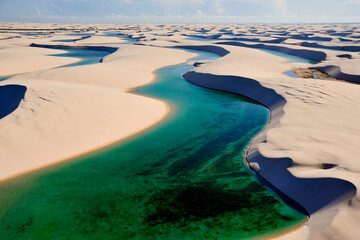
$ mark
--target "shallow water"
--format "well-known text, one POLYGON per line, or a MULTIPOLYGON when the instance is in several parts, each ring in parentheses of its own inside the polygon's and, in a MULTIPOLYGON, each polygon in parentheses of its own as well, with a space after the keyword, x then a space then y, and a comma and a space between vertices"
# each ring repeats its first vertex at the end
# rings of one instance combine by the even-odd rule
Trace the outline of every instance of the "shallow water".
POLYGON ((43 36, 52 35, 49 33, 43 33, 40 32, 36 33, 22 33, 22 35, 31 36, 43 36))
POLYGON ((284 72, 282 73, 290 77, 295 78, 300 78, 297 74, 296 75, 292 69, 284 72))
POLYGON ((5 76, 7 77, 0 76, 0 81, 3 81, 9 79, 11 77, 12 77, 12 75, 10 76, 5 76))
POLYGON ((58 68, 69 67, 79 66, 86 65, 97 64, 104 57, 108 55, 109 55, 109 53, 104 51, 91 50, 81 49, 63 49, 68 52, 64 53, 49 55, 51 56, 66 57, 70 57, 79 58, 79 61, 74 63, 58 67, 58 68))
POLYGON ((58 40, 52 40, 52 42, 60 42, 67 43, 74 42, 79 40, 81 39, 65 39, 61 40, 62 39, 58 40))
POLYGON ((320 62, 318 61, 312 60, 296 56, 292 55, 277 51, 273 50, 264 49, 256 48, 258 49, 265 52, 281 57, 288 59, 285 63, 305 63, 316 64, 320 62))
MULTIPOLYGON (((157 79, 154 83, 133 90, 130 92, 165 100, 170 104, 171 111, 168 117, 154 127, 109 147, 64 163, 7 181, 0 184, 0 239, 247 239, 254 236, 304 222, 305 217, 284 204, 268 190, 259 184, 243 164, 245 151, 249 142, 264 126, 268 122, 269 112, 265 107, 238 96, 197 87, 185 81, 181 76, 192 67, 186 64, 182 64, 156 70, 157 79)), ((192 61, 215 59, 215 55, 203 52, 196 52, 201 55, 192 61)))
POLYGON ((188 40, 201 41, 209 42, 212 41, 219 41, 219 39, 203 38, 205 37, 198 36, 200 37, 193 36, 189 36, 184 39, 188 40))
POLYGON ((86 36, 90 36, 94 34, 95 33, 79 33, 73 32, 75 33, 70 33, 66 35, 71 36, 83 36, 81 37, 86 36))
MULTIPOLYGON (((108 52, 102 51, 91 50, 75 49, 60 49, 66 51, 65 53, 55 54, 50 55, 48 56, 66 57, 70 57, 79 58, 79 61, 74 63, 68 64, 62 66, 56 67, 58 68, 67 67, 71 67, 85 65, 98 64, 101 59, 109 54, 108 52)), ((14 74, 16 75, 0 76, 0 81, 3 81, 8 79, 19 74, 14 74)))
MULTIPOLYGON (((282 57, 287 59, 287 61, 283 63, 285 64, 288 63, 303 63, 316 64, 320 62, 318 61, 312 60, 304 58, 291 55, 277 51, 264 49, 258 49, 260 50, 277 56, 282 57)), ((292 69, 289 70, 284 72, 283 73, 283 74, 293 78, 299 78, 299 76, 294 73, 292 69)))
MULTIPOLYGON (((259 41, 255 39, 253 40, 245 40, 231 39, 217 38, 219 39, 213 38, 215 39, 207 38, 193 36, 189 36, 191 37, 187 37, 184 39, 191 40, 207 42, 216 41, 220 41, 224 42, 229 41, 231 42, 232 41, 249 42, 254 43, 259 43, 259 41)), ((241 38, 241 36, 237 36, 240 38, 241 38)))
MULTIPOLYGON (((289 60, 283 63, 305 63, 316 64, 320 62, 321 61, 317 61, 304 58, 288 54, 278 51, 261 48, 253 47, 247 47, 250 48, 254 48, 271 54, 282 57, 287 59, 289 60)), ((220 41, 225 42, 229 40, 223 39, 210 39, 195 37, 187 37, 186 39, 190 40, 203 41, 217 41, 222 40, 220 41)), ((241 40, 241 42, 256 42, 258 41, 245 40, 241 40)), ((234 41, 235 40, 231 40, 229 41, 234 41)))
POLYGON ((321 43, 325 42, 329 42, 332 40, 321 40, 307 39, 297 39, 299 40, 307 42, 321 43))

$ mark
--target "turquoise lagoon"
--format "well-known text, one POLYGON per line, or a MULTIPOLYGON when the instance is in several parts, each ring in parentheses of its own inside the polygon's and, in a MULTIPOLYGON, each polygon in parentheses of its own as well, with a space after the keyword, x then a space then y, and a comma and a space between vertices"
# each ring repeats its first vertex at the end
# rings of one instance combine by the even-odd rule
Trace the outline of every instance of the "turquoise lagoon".
MULTIPOLYGON (((163 100, 169 104, 171 109, 170 114, 157 125, 143 132, 98 151, 0 183, 0 239, 184 239, 247 239, 265 234, 280 233, 303 223, 306 217, 286 205, 269 190, 258 183, 255 176, 244 166, 244 156, 248 145, 252 138, 263 129, 269 119, 269 111, 265 107, 240 96, 201 88, 187 82, 180 76, 193 67, 185 63, 156 70, 157 80, 151 84, 131 90, 132 93, 163 100)), ((218 57, 207 52, 192 51, 200 55, 191 61, 214 59, 218 57)))

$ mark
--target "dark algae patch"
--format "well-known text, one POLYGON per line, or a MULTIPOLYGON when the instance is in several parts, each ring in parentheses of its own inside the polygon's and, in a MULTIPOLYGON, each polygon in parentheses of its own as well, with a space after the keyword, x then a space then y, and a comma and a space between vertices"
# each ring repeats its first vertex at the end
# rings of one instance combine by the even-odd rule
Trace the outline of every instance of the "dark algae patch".
POLYGON ((265 190, 260 188, 260 191, 252 191, 248 188, 237 190, 227 189, 229 186, 216 185, 209 183, 199 184, 193 186, 189 185, 185 185, 179 189, 172 189, 161 192, 157 194, 151 200, 149 204, 155 206, 155 212, 148 216, 147 221, 152 225, 182 221, 198 221, 209 218, 215 218, 230 213, 240 213, 242 209, 258 206, 260 203, 264 209, 270 205, 276 204, 278 201, 272 198, 266 200, 267 196, 262 195, 261 198, 257 197, 252 199, 253 195, 259 194, 265 190))
POLYGON ((268 193, 266 189, 257 183, 250 182, 241 189, 231 188, 231 186, 226 184, 219 184, 208 182, 201 183, 189 183, 173 189, 168 189, 155 193, 148 203, 148 208, 152 209, 149 214, 145 219, 144 224, 156 228, 162 227, 162 230, 167 229, 167 234, 171 234, 172 229, 176 228, 186 233, 192 225, 202 228, 208 228, 204 236, 199 235, 196 239, 206 239, 205 235, 211 239, 217 238, 234 239, 243 239, 273 230, 282 226, 290 222, 296 222, 298 215, 289 215, 281 212, 282 203, 268 193), (219 236, 219 231, 224 232, 219 236))
MULTIPOLYGON (((266 108, 239 96, 205 89, 192 85, 180 77, 192 67, 186 63, 157 70, 158 81, 131 91, 134 93, 168 101, 173 112, 159 124, 139 134, 119 143, 88 155, 0 183, 0 240, 33 239, 71 239, 82 240, 103 239, 107 240, 130 239, 175 239, 247 239, 299 224, 306 218, 283 203, 268 189, 259 184, 243 164, 245 151, 252 138, 261 130, 268 120, 269 114, 266 108)), ((214 59, 213 55, 202 52, 196 60, 214 59)))

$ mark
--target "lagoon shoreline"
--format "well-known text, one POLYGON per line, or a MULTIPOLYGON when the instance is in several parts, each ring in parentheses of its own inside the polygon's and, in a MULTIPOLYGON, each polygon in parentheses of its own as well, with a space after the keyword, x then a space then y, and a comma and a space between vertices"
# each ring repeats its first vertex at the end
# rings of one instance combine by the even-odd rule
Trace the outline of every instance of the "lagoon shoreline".
MULTIPOLYGON (((342 80, 357 81, 360 73, 357 67, 360 58, 358 54, 358 39, 356 25, 288 25, 280 36, 273 33, 280 25, 261 26, 265 33, 252 33, 260 36, 247 37, 245 43, 235 35, 241 31, 247 31, 260 26, 252 25, 237 26, 233 25, 220 25, 166 26, 146 25, 124 30, 122 34, 136 40, 135 45, 119 45, 120 50, 104 58, 102 64, 93 69, 85 66, 71 69, 46 69, 72 63, 79 59, 63 59, 47 56, 57 51, 46 49, 28 48, 30 44, 67 46, 58 42, 69 41, 75 37, 62 34, 26 36, 15 29, 30 29, 36 25, 31 25, 2 31, 0 54, 10 60, 0 62, 4 75, 23 73, 0 84, 13 84, 26 86, 27 92, 19 108, 2 120, 7 132, 14 130, 13 136, 24 135, 24 139, 12 139, 10 135, 2 140, 8 144, 0 151, 11 157, 20 142, 31 142, 30 136, 36 135, 32 148, 27 149, 28 144, 22 144, 24 152, 17 152, 19 160, 36 152, 34 146, 40 153, 43 136, 50 137, 55 144, 72 150, 66 155, 49 155, 55 162, 119 140, 118 135, 109 140, 109 134, 92 145, 74 146, 65 145, 66 134, 60 135, 57 126, 51 125, 54 120, 48 119, 40 127, 33 121, 30 125, 27 120, 46 115, 51 104, 64 107, 59 111, 73 117, 76 104, 65 100, 80 96, 73 101, 84 102, 78 109, 86 117, 78 121, 91 123, 90 118, 96 119, 87 127, 98 128, 96 122, 108 121, 108 118, 101 119, 85 105, 86 100, 101 96, 103 104, 111 104, 119 93, 117 103, 120 107, 127 90, 145 84, 153 77, 152 71, 162 66, 171 65, 170 59, 176 64, 190 57, 180 50, 166 49, 162 47, 185 47, 213 52, 223 57, 215 61, 195 63, 198 67, 186 74, 184 78, 192 78, 191 82, 224 91, 234 91, 253 99, 271 110, 270 122, 262 132, 253 139, 247 153, 250 168, 263 177, 282 192, 303 206, 310 215, 309 221, 302 227, 289 235, 284 235, 280 239, 325 239, 330 236, 340 239, 352 239, 360 233, 355 226, 360 217, 357 207, 360 199, 356 191, 360 183, 356 158, 360 154, 356 144, 360 131, 356 121, 360 116, 354 109, 359 109, 359 85, 333 80, 297 79, 280 74, 292 67, 313 68, 322 69, 342 80), (283 64, 284 59, 258 51, 256 47, 288 52, 292 54, 323 61, 313 66, 303 63, 283 64), (337 39, 336 34, 316 33, 324 28, 340 33, 352 28, 353 34, 347 34, 347 42, 337 39), (203 35, 205 41, 186 38, 194 32, 203 35), (304 39, 292 34, 295 30, 304 31, 308 36, 304 39), (24 69, 5 67, 20 61, 24 69), (152 59, 154 55, 161 58, 161 65, 154 64, 152 59), (28 65, 28 59, 35 55, 37 60, 28 65), (305 43, 314 38, 319 39, 318 43, 305 43), (225 36, 221 34, 225 26, 229 34, 225 36), (98 72, 108 72, 104 79, 98 72), (139 62, 143 65, 139 68, 132 68, 139 62), (57 129, 49 135, 47 129, 57 129), (115 66, 120 66, 120 70, 113 71, 115 66), (135 83, 126 79, 139 79, 135 83), (309 40, 309 31, 314 35, 309 40), (125 82, 118 81, 120 75, 125 82), (40 98, 49 99, 51 103, 40 98), (131 75, 130 70, 137 73, 131 75)), ((91 37, 79 39, 71 43, 75 49, 90 46, 99 46, 111 49, 116 44, 124 44, 127 40, 115 35, 107 36, 101 32, 92 32, 91 37)), ((69 122, 62 128, 76 136, 86 133, 86 128, 77 133, 69 122)), ((38 29, 46 31, 55 31, 51 24, 39 24, 38 29)), ((162 116, 166 115, 166 107, 160 103, 152 102, 163 110, 157 113, 162 116)), ((139 108, 148 102, 150 108, 148 100, 138 100, 139 108)), ((111 108, 103 109, 105 116, 110 116, 111 108)), ((97 139, 96 134, 89 134, 86 139, 97 139)), ((134 131, 123 135, 128 136, 139 131, 134 131)), ((94 101, 99 110, 101 104, 94 101)), ((48 152, 57 152, 49 147, 48 152)), ((66 117, 61 120, 67 122, 66 117)))

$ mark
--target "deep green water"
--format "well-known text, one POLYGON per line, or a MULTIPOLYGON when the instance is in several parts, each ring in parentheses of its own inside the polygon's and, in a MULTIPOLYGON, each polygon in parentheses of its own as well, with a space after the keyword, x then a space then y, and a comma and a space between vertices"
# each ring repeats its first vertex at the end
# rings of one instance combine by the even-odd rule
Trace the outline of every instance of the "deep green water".
MULTIPOLYGON (((192 85, 180 77, 191 68, 187 63, 160 69, 156 73, 158 80, 149 85, 133 89, 133 93, 165 100, 171 106, 171 112, 168 117, 151 129, 104 149, 70 161, 7 181, 0 184, 0 239, 140 239, 245 239, 298 224, 304 221, 305 217, 284 204, 271 192, 259 184, 243 164, 246 147, 251 139, 260 131, 268 121, 269 113, 265 107, 238 96, 205 89, 192 85)), ((217 57, 209 53, 199 52, 201 56, 190 61, 213 59, 217 57)))

